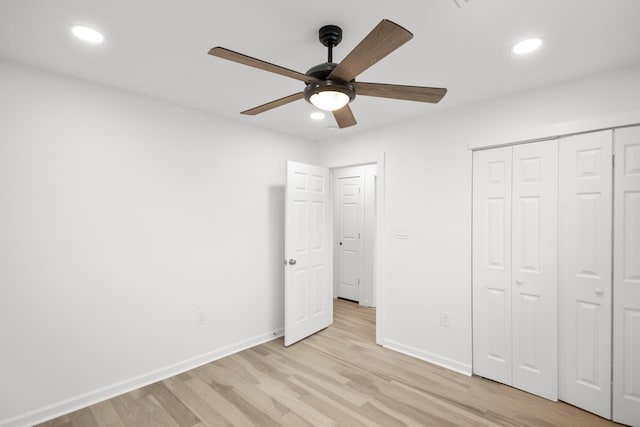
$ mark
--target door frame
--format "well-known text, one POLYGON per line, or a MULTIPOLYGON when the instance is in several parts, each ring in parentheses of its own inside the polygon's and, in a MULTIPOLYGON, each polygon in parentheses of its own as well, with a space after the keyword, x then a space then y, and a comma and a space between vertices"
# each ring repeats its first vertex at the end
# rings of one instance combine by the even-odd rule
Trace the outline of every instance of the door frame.
POLYGON ((363 155, 357 154, 345 162, 333 161, 325 162, 324 166, 332 170, 340 168, 377 164, 376 180, 375 203, 376 208, 375 225, 374 256, 374 290, 376 297, 376 329, 375 340, 377 345, 384 345, 385 340, 384 327, 384 262, 385 210, 385 153, 381 152, 373 155, 363 155))

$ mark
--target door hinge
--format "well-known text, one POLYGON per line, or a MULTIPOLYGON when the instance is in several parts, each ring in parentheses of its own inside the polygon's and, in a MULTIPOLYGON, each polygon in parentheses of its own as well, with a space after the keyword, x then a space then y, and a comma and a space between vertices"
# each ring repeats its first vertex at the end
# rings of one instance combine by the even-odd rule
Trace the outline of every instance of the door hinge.
POLYGON ((358 193, 361 194, 361 189, 359 186, 358 191, 358 193))
POLYGON ((612 164, 615 168, 615 154, 613 154, 612 157, 612 164))
POLYGON ((362 234, 358 233, 358 239, 361 239, 361 235, 362 234))
POLYGON ((360 280, 358 277, 357 281, 358 287, 360 284, 360 280))

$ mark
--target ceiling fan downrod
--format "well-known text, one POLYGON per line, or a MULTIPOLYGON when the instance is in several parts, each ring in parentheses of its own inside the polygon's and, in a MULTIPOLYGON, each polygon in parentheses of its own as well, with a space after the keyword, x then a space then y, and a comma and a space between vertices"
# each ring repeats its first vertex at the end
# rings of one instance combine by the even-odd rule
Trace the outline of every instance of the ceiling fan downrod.
POLYGON ((335 25, 325 25, 319 29, 319 39, 322 44, 328 48, 328 58, 327 63, 333 63, 333 47, 337 46, 341 42, 342 38, 342 29, 335 25))

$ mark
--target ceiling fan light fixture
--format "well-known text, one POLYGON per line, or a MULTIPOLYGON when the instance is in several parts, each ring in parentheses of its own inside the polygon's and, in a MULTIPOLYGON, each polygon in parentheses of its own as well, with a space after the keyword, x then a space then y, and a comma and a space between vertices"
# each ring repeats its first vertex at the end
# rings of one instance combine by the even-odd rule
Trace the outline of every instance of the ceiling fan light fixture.
POLYGON ((326 111, 335 111, 341 109, 355 98, 355 89, 352 83, 328 80, 310 82, 304 90, 304 96, 306 100, 319 109, 326 111))
POLYGON ((341 92, 328 90, 329 91, 324 91, 313 94, 310 98, 310 102, 315 106, 320 109, 326 111, 334 111, 339 109, 343 107, 349 103, 349 96, 341 92))
POLYGON ((313 120, 317 120, 315 121, 321 120, 325 118, 325 114, 324 113, 319 111, 315 111, 310 114, 310 118, 313 120))

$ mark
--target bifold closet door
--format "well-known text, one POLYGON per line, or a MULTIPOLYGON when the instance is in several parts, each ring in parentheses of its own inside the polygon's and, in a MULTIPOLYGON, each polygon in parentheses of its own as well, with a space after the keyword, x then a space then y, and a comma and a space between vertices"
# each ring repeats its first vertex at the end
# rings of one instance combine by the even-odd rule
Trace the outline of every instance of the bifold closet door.
POLYGON ((478 151, 474 153, 473 194, 473 367, 474 373, 524 390, 557 401, 557 208, 558 162, 556 141, 544 141, 517 146, 478 151))
POLYGON ((614 290, 613 317, 614 327, 613 352, 614 356, 613 385, 613 417, 614 421, 636 426, 640 426, 640 127, 615 129, 614 244, 614 290))
POLYGON ((559 240, 559 399, 606 418, 611 418, 611 316, 612 294, 611 272, 612 266, 612 130, 563 138, 559 144, 559 219, 560 223, 559 240))
POLYGON ((510 385, 512 380, 511 345, 511 177, 512 147, 497 148, 473 152, 473 371, 478 375, 510 385))
POLYGON ((558 386, 558 302, 557 294, 558 268, 558 147, 556 140, 513 146, 512 233, 512 310, 513 386, 551 400, 557 400, 558 386))

